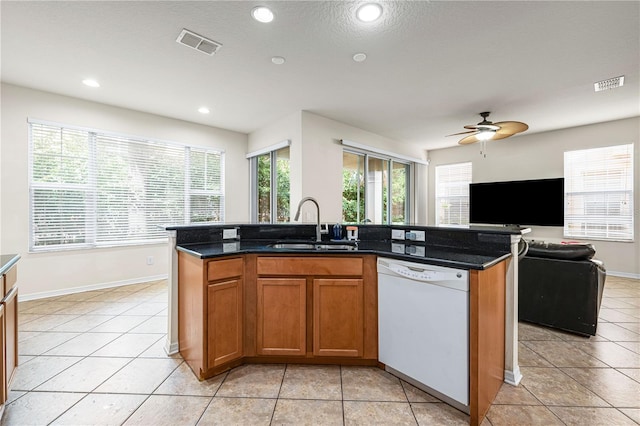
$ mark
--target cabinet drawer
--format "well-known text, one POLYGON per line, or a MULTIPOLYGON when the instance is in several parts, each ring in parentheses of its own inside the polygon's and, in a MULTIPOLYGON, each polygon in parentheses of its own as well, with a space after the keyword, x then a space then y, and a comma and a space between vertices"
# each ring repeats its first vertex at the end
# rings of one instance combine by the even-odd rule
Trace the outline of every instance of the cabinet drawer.
POLYGON ((209 261, 207 264, 207 280, 212 281, 234 277, 243 275, 243 271, 244 267, 242 258, 231 258, 233 259, 215 260, 209 261))
POLYGON ((257 273, 263 275, 287 276, 296 275, 338 275, 342 276, 346 275, 361 276, 363 273, 363 259, 358 257, 324 257, 258 257, 257 262, 257 273))
POLYGON ((3 276, 3 284, 2 282, 3 288, 2 297, 6 296, 10 292, 12 288, 17 282, 17 265, 13 265, 3 276))

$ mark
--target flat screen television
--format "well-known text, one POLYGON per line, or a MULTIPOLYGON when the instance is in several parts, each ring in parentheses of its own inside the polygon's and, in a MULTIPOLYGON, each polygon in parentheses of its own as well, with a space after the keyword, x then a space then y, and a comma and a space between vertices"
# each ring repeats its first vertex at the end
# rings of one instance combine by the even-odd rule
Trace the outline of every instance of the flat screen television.
POLYGON ((564 226, 564 178, 559 178, 476 183, 470 183, 470 223, 477 224, 559 226, 564 226))

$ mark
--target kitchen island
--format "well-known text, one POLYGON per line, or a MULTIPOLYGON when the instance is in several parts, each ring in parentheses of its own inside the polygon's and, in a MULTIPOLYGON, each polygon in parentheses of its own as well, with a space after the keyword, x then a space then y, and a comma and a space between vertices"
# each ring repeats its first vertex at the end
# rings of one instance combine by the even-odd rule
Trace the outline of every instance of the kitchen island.
POLYGON ((17 263, 20 258, 17 254, 0 255, 0 342, 2 342, 2 349, 0 352, 0 417, 4 410, 4 405, 8 399, 11 386, 14 378, 18 363, 18 295, 17 272, 17 263))
POLYGON ((341 241, 331 248, 327 241, 320 250, 309 245, 315 238, 315 225, 203 225, 166 228, 172 232, 171 254, 173 263, 170 326, 176 325, 177 338, 168 349, 179 350, 196 375, 202 379, 245 363, 272 362, 365 365, 381 365, 378 360, 378 295, 376 260, 379 256, 469 271, 469 406, 460 408, 470 413, 472 425, 480 423, 504 380, 505 362, 505 305, 507 268, 512 256, 512 230, 479 228, 473 229, 380 226, 374 225, 361 226, 357 247, 341 241), (424 241, 392 239, 390 235, 399 236, 397 227, 412 237, 413 231, 424 232, 424 241))

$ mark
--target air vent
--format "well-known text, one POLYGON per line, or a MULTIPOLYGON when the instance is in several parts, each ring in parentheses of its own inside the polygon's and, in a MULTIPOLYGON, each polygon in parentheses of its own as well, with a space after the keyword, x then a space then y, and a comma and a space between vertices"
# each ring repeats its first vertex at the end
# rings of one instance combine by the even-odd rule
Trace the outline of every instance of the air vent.
POLYGON ((190 31, 185 29, 184 28, 176 40, 179 43, 199 51, 208 55, 212 55, 216 53, 220 48, 222 44, 206 38, 190 31))
POLYGON ((595 92, 597 92, 612 89, 623 86, 624 82, 624 76, 620 76, 605 80, 594 83, 594 88, 595 92))

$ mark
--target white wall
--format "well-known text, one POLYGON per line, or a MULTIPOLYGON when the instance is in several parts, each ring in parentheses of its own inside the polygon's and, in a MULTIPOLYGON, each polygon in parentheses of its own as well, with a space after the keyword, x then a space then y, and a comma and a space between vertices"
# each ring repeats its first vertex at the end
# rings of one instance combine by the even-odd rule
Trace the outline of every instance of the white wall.
POLYGON ((11 85, 2 84, 0 180, 1 189, 0 244, 3 254, 16 253, 22 256, 19 265, 19 279, 22 298, 67 292, 75 287, 95 287, 143 281, 166 276, 168 256, 166 244, 149 245, 119 248, 107 248, 47 253, 28 253, 29 217, 28 182, 28 136, 27 119, 31 118, 187 144, 225 149, 225 217, 228 222, 248 222, 248 198, 245 191, 238 192, 238 188, 248 188, 248 168, 245 156, 247 149, 247 135, 239 133, 91 102, 11 85), (154 265, 148 266, 146 262, 147 256, 154 256, 154 265))
MULTIPOLYGON (((480 149, 479 144, 429 151, 429 199, 433 200, 435 193, 435 167, 439 165, 471 161, 473 165, 473 182, 546 178, 563 176, 563 156, 565 151, 591 148, 612 145, 634 143, 634 204, 635 242, 625 243, 598 241, 587 241, 594 244, 597 252, 596 257, 604 261, 609 274, 632 276, 640 278, 640 177, 640 117, 626 119, 548 132, 518 135, 510 138, 487 143, 487 157, 483 158, 479 153, 480 149)), ((562 227, 532 227, 532 232, 527 236, 531 239, 539 239, 551 242, 563 241, 562 227)), ((431 225, 435 223, 434 203, 430 202, 428 210, 428 220, 431 225)))
POLYGON ((337 121, 304 111, 302 115, 302 135, 303 145, 302 168, 304 172, 302 178, 303 196, 312 196, 319 200, 321 208, 321 220, 332 223, 341 221, 342 213, 342 161, 343 147, 339 140, 344 139, 379 149, 419 159, 424 159, 426 153, 423 147, 418 145, 399 142, 337 121))
MULTIPOLYGON (((249 134, 248 152, 256 151, 287 139, 291 140, 290 154, 291 180, 290 196, 292 220, 299 202, 303 197, 310 196, 318 200, 322 222, 334 223, 341 221, 342 211, 342 157, 343 147, 339 139, 345 139, 375 148, 420 159, 425 159, 426 152, 422 147, 403 143, 333 120, 305 111, 299 111, 249 134)), ((312 204, 306 203, 302 211, 301 222, 316 223, 316 211, 312 204)), ((420 202, 426 204, 422 198, 420 202)), ((423 182, 419 188, 423 188, 423 182)))
POLYGON ((301 165, 302 151, 301 120, 301 112, 298 111, 251 133, 248 136, 248 152, 254 152, 274 145, 285 140, 291 140, 290 151, 290 204, 291 219, 293 220, 298 201, 302 198, 302 169, 301 165))

